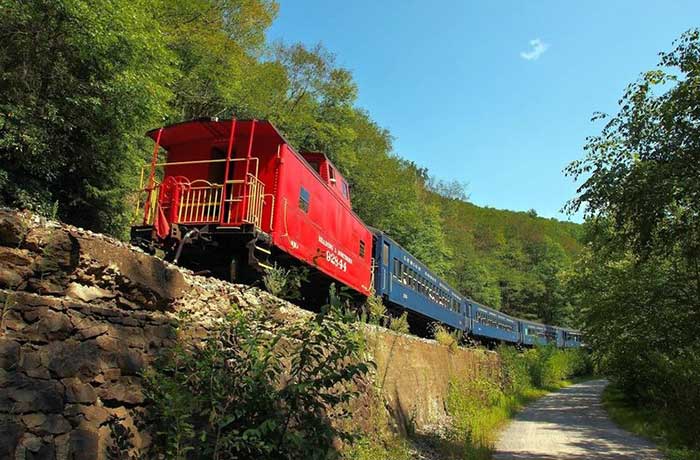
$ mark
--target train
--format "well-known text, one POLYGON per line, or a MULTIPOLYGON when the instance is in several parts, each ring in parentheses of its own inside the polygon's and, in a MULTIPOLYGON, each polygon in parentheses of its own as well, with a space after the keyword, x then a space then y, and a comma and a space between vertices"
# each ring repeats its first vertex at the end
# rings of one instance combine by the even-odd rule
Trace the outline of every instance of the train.
POLYGON ((349 182, 323 152, 296 151, 273 124, 266 120, 200 118, 158 128, 145 133, 155 142, 151 161, 142 166, 135 212, 138 219, 131 228, 131 242, 151 252, 162 250, 168 259, 192 269, 237 282, 252 282, 276 264, 305 266, 310 269, 309 295, 324 292, 323 286, 339 282, 361 299, 376 294, 390 309, 407 312, 417 324, 439 323, 486 343, 507 343, 524 346, 553 344, 561 348, 582 347, 582 335, 577 330, 553 326, 513 317, 474 301, 458 292, 384 232, 366 225, 353 210, 349 182), (161 151, 165 152, 165 161, 161 161, 161 151))

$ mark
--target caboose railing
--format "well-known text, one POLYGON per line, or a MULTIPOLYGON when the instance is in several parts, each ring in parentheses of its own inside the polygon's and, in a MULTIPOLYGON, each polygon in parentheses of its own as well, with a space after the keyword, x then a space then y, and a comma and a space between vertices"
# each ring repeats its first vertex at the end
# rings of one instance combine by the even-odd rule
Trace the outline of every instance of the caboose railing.
POLYGON ((221 195, 223 191, 223 185, 209 182, 205 180, 196 180, 191 183, 189 187, 184 190, 180 199, 177 216, 177 223, 206 223, 219 222, 220 218, 221 202, 221 195))
POLYGON ((191 224, 217 223, 225 225, 253 224, 257 229, 262 227, 265 208, 269 202, 270 226, 272 226, 274 205, 274 196, 265 193, 265 185, 258 177, 259 158, 234 158, 229 161, 232 166, 237 163, 250 169, 243 178, 227 180, 223 183, 210 182, 203 179, 197 179, 190 181, 185 176, 175 176, 180 180, 176 195, 170 199, 178 209, 163 209, 168 205, 159 202, 163 183, 155 178, 149 178, 152 186, 148 187, 145 168, 154 167, 162 170, 167 167, 226 162, 225 159, 157 163, 153 165, 144 165, 141 170, 139 192, 135 207, 136 220, 142 218, 143 225, 155 225, 158 212, 168 211, 164 214, 172 217, 168 223, 191 224))
POLYGON ((228 217, 225 223, 231 224, 238 223, 248 223, 253 224, 257 227, 261 227, 263 209, 265 200, 264 183, 257 178, 254 174, 248 173, 244 179, 232 180, 225 182, 230 185, 229 193, 224 201, 225 205, 228 205, 228 217))

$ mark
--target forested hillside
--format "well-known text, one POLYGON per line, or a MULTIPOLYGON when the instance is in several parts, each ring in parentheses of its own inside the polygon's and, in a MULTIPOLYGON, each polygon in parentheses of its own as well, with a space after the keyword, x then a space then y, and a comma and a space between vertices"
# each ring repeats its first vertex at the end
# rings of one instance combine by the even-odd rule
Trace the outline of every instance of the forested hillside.
POLYGON ((454 254, 453 263, 448 276, 455 287, 477 300, 506 312, 522 317, 541 320, 551 324, 571 324, 578 308, 567 291, 568 270, 581 248, 579 241, 581 225, 537 217, 534 212, 519 212, 482 208, 458 199, 439 197, 446 239, 454 254))
POLYGON ((393 151, 391 134, 376 123, 366 111, 356 105, 358 89, 349 70, 336 66, 333 55, 322 46, 268 42, 265 35, 279 8, 273 0, 0 0, 0 203, 50 214, 78 225, 124 237, 129 224, 139 167, 150 154, 143 132, 154 127, 193 118, 209 116, 270 119, 297 149, 325 151, 351 182, 355 210, 368 224, 383 229, 467 295, 508 312, 556 323, 567 323, 573 309, 563 288, 565 272, 577 250, 577 226, 538 218, 527 214, 481 209, 465 202, 463 189, 440 186, 425 170, 401 158, 393 151))

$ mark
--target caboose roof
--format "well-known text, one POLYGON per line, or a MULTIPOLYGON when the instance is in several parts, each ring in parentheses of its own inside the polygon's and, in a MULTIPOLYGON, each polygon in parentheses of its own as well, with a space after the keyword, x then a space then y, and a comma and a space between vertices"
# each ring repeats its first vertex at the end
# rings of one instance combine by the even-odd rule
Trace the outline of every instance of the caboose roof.
MULTIPOLYGON (((232 120, 220 120, 216 118, 202 118, 173 124, 148 131, 146 135, 155 141, 158 137, 159 130, 163 129, 160 140, 160 145, 167 150, 176 145, 191 142, 228 140, 231 132, 232 120)), ((281 143, 289 144, 284 137, 271 122, 264 120, 256 120, 255 135, 270 136, 278 138, 281 143)), ((236 120, 235 135, 249 135, 253 120, 240 120, 236 120)))

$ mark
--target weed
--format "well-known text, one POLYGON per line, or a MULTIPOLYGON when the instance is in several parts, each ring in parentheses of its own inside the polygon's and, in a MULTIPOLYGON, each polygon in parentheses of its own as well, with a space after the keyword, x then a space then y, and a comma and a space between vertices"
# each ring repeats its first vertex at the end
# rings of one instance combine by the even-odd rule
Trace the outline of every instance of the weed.
POLYGON ((145 393, 151 408, 148 423, 153 432, 153 444, 149 456, 186 460, 237 458, 289 459, 294 458, 327 458, 334 453, 333 439, 352 440, 353 434, 330 421, 348 418, 347 405, 357 394, 358 383, 368 372, 371 364, 362 360, 362 345, 354 326, 343 320, 342 315, 333 304, 313 318, 303 323, 283 323, 271 328, 268 317, 261 308, 251 311, 234 308, 224 324, 209 334, 200 345, 181 343, 144 373, 145 393))
POLYGON ((263 283, 268 292, 275 296, 288 300, 296 300, 301 298, 301 288, 303 284, 308 282, 309 278, 309 270, 305 267, 297 267, 285 268, 275 264, 272 268, 268 269, 263 278, 263 283))
POLYGON ((446 346, 450 352, 455 353, 459 347, 460 336, 459 331, 455 331, 451 332, 444 326, 437 323, 433 325, 433 335, 436 341, 442 345, 446 346))
POLYGON ((373 290, 367 299, 363 310, 366 312, 366 319, 368 323, 381 326, 387 321, 387 310, 381 298, 375 295, 373 290))
POLYGON ((392 317, 390 322, 389 327, 392 331, 405 334, 409 333, 408 312, 404 312, 398 317, 392 317))
POLYGON ((10 311, 15 304, 15 295, 14 291, 8 291, 4 294, 4 298, 2 304, 2 308, 0 312, 0 330, 4 333, 6 333, 5 320, 10 311))
POLYGON ((409 447, 408 442, 395 436, 388 439, 382 440, 377 440, 369 438, 361 438, 345 453, 344 458, 351 460, 410 460, 414 458, 413 454, 409 447))

